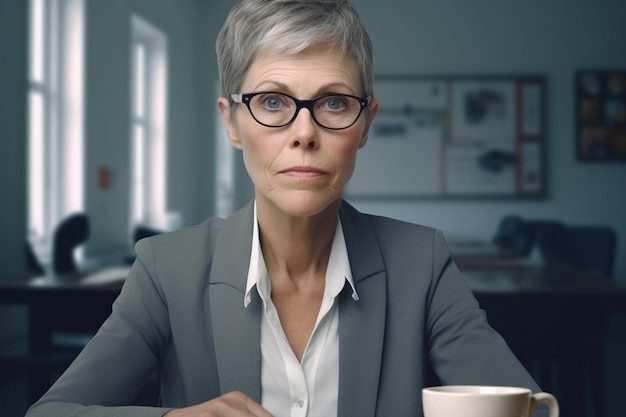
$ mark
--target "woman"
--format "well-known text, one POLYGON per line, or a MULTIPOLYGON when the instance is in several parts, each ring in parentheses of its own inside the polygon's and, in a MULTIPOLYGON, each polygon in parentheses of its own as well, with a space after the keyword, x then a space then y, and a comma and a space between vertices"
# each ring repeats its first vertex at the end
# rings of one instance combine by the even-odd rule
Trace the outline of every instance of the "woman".
POLYGON ((64 375, 31 410, 29 416, 77 415, 182 416, 419 416, 422 412, 420 392, 431 369, 443 384, 482 384, 515 385, 539 389, 497 334, 491 329, 453 262, 441 233, 432 229, 359 213, 340 198, 353 172, 358 149, 366 144, 370 124, 379 106, 373 95, 373 59, 370 41, 357 13, 347 1, 312 0, 247 0, 232 10, 218 38, 217 49, 223 96, 217 101, 232 145, 242 151, 246 167, 255 185, 255 201, 225 220, 213 218, 196 227, 143 240, 137 244, 138 258, 106 323, 64 375), (129 407, 143 382, 156 371, 161 379, 160 407, 129 407))

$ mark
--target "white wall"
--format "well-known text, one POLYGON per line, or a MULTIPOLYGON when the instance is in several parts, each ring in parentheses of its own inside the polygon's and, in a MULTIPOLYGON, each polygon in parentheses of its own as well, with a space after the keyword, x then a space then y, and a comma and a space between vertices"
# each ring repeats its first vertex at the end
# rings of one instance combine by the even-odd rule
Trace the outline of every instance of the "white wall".
POLYGON ((466 1, 454 0, 388 0, 384 2, 372 0, 353 0, 366 24, 374 43, 377 74, 501 74, 538 73, 547 76, 548 92, 547 148, 549 189, 547 198, 537 201, 509 200, 352 200, 359 209, 438 227, 450 237, 467 236, 489 239, 495 231, 498 222, 504 214, 516 213, 529 218, 558 218, 571 223, 606 224, 613 226, 618 232, 618 253, 615 272, 619 279, 626 280, 626 163, 580 163, 575 156, 574 115, 574 72, 578 69, 605 69, 626 68, 626 2, 615 0, 599 2, 591 0, 557 1, 529 0, 523 1, 481 0, 466 1))

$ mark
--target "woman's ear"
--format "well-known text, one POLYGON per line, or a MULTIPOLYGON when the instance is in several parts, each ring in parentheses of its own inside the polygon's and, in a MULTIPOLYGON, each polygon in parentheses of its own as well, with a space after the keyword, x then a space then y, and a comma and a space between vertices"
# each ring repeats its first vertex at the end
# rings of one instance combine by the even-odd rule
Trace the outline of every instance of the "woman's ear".
POLYGON ((369 104, 369 119, 367 125, 364 130, 361 139, 359 143, 359 149, 363 147, 366 143, 368 139, 369 131, 371 124, 377 113, 379 107, 379 103, 378 99, 374 97, 371 100, 369 104))
POLYGON ((232 118, 232 109, 230 103, 227 99, 223 97, 219 97, 217 102, 218 108, 222 117, 227 134, 232 145, 234 147, 237 149, 242 149, 242 145, 237 134, 236 128, 234 126, 232 118))

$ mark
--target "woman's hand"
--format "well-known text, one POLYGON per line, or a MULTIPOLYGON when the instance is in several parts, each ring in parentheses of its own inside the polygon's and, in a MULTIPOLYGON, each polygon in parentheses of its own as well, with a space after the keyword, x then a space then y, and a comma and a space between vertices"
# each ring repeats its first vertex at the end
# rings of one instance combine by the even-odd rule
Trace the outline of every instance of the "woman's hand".
POLYGON ((164 417, 272 417, 272 415, 260 405, 245 395, 239 392, 232 392, 198 405, 184 408, 171 410, 164 415, 164 417))

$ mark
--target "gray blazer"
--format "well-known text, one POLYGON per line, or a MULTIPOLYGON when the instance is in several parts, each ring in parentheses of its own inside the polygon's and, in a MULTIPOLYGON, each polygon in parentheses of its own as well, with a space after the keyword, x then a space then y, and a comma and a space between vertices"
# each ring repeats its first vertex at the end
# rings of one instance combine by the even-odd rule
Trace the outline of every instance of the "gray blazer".
MULTIPOLYGON (((212 218, 195 227, 142 240, 136 246, 138 257, 113 308, 112 314, 89 344, 53 387, 32 407, 27 416, 161 416, 170 408, 197 404, 234 390, 241 391, 257 401, 261 400, 260 330, 261 302, 258 296, 244 309, 244 294, 251 248, 253 210, 250 204, 227 219, 212 218), (161 376, 161 407, 129 407, 146 380, 157 371, 161 376)), ((339 392, 338 415, 342 417, 397 416, 422 416, 421 391, 430 368, 443 384, 480 384, 526 386, 537 392, 539 388, 511 352, 504 341, 490 326, 451 258, 442 234, 437 230, 386 218, 362 214, 344 202, 340 210, 350 264, 360 300, 353 300, 348 285, 339 296, 339 392)))

